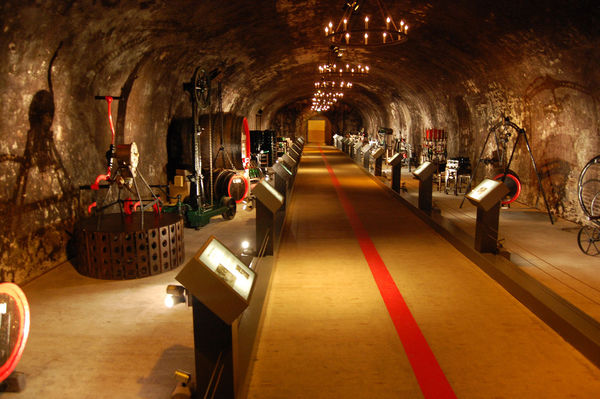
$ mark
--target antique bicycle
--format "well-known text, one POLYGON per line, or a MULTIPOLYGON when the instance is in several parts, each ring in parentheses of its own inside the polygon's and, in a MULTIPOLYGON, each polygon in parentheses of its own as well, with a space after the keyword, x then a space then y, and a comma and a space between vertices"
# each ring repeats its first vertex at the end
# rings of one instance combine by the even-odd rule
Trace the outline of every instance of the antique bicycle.
POLYGON ((590 223, 584 226, 579 230, 578 237, 578 245, 582 252, 591 256, 596 256, 600 255, 600 155, 597 155, 588 162, 581 171, 578 182, 578 196, 580 205, 587 219, 590 223))

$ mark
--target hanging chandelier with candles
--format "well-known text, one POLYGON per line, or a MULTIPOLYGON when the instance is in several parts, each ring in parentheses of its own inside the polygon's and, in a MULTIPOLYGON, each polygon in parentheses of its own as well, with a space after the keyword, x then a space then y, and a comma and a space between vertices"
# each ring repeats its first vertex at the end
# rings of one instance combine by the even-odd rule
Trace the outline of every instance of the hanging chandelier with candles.
POLYGON ((376 7, 369 7, 366 0, 347 0, 344 6, 344 13, 336 25, 330 21, 325 27, 325 35, 333 44, 342 45, 350 47, 375 47, 399 44, 407 40, 408 26, 404 20, 394 20, 383 4, 381 0, 375 0, 376 7))

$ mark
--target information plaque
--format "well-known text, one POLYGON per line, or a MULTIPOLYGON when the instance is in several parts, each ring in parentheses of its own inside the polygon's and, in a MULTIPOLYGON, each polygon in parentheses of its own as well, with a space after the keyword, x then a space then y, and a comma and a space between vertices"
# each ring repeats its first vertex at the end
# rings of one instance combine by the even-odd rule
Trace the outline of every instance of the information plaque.
POLYGON ((383 147, 377 147, 371 151, 371 158, 376 159, 380 157, 384 154, 385 150, 383 147))
POLYGON ((277 162, 273 165, 273 169, 275 173, 275 174, 283 179, 287 182, 288 181, 292 178, 293 174, 291 170, 287 168, 285 164, 282 162, 277 162))
POLYGON ((241 261, 224 245, 212 235, 202 247, 187 263, 175 278, 193 295, 224 322, 230 325, 235 321, 246 308, 251 294, 255 277, 255 273, 241 261))
POLYGON ((414 177, 418 179, 419 180, 423 181, 432 176, 435 170, 435 165, 431 162, 427 161, 427 162, 422 163, 417 169, 412 172, 414 177))
POLYGON ((283 195, 281 194, 274 188, 268 183, 263 180, 252 189, 252 194, 262 203, 273 213, 277 212, 281 207, 283 205, 284 199, 283 195))
POLYGON ((395 166, 401 163, 402 159, 402 154, 398 153, 396 153, 391 159, 390 157, 389 163, 391 166, 395 166))
POLYGON ((472 204, 486 211, 487 211, 500 202, 510 191, 506 185, 500 181, 488 179, 485 179, 476 187, 467 194, 466 197, 472 204))

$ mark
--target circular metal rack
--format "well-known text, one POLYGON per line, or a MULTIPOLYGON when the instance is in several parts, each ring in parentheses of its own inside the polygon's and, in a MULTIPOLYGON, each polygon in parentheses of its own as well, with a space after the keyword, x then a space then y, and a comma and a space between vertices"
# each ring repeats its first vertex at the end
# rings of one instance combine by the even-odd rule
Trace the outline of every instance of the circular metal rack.
POLYGON ((94 278, 114 280, 140 278, 165 272, 174 269, 184 261, 183 220, 179 215, 173 213, 155 214, 138 212, 127 216, 115 213, 101 215, 83 220, 77 227, 76 236, 78 252, 76 266, 79 273, 94 278), (140 218, 144 217, 143 228, 140 218))

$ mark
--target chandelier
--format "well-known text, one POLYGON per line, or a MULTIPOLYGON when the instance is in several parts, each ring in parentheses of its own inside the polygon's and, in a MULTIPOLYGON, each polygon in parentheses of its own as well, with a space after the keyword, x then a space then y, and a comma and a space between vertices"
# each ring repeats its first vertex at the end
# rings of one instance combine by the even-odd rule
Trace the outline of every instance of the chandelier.
POLYGON ((313 94, 311 110, 319 112, 327 111, 339 101, 345 94, 341 91, 330 90, 332 89, 326 90, 319 89, 313 94))
POLYGON ((378 9, 373 8, 369 9, 366 0, 347 0, 344 6, 344 13, 338 23, 329 22, 325 28, 325 35, 333 44, 344 45, 350 47, 374 47, 398 44, 404 42, 407 38, 408 26, 403 19, 397 22, 391 17, 381 0, 375 0, 378 9))

